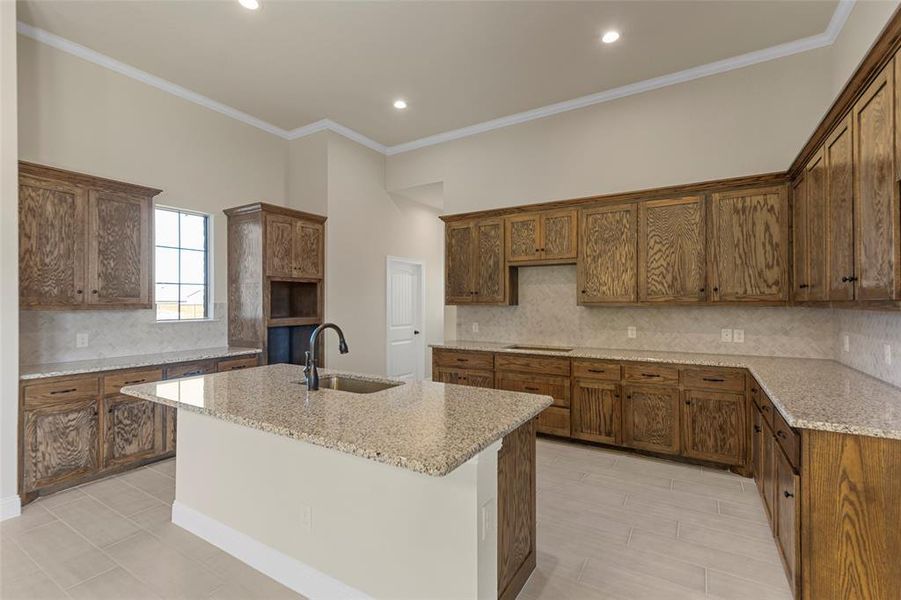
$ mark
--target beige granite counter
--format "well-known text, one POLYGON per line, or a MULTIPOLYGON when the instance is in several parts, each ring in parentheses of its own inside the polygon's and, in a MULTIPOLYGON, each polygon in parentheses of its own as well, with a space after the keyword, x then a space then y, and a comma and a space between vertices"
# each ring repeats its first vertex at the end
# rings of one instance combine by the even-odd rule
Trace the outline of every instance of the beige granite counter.
POLYGON ((513 350, 508 347, 512 344, 458 341, 444 344, 433 344, 434 348, 587 358, 744 368, 748 369, 782 414, 790 426, 797 428, 831 431, 877 437, 901 439, 901 389, 831 360, 652 351, 575 347, 569 352, 550 350, 513 350))
MULTIPOLYGON (((376 381, 397 382, 401 385, 373 393, 359 394, 327 389, 311 392, 306 389, 302 366, 278 364, 237 371, 124 387, 122 393, 202 414, 434 476, 446 475, 488 446, 526 422, 552 403, 552 399, 547 396, 444 384, 428 381, 408 382, 358 375, 351 376, 376 381)), ((321 375, 338 373, 322 369, 321 375)))
POLYGON ((251 355, 260 353, 260 349, 230 346, 136 355, 130 356, 101 358, 88 360, 30 365, 22 365, 20 369, 20 380, 25 380, 82 374, 120 369, 137 368, 146 366, 172 364, 191 361, 224 358, 251 355))

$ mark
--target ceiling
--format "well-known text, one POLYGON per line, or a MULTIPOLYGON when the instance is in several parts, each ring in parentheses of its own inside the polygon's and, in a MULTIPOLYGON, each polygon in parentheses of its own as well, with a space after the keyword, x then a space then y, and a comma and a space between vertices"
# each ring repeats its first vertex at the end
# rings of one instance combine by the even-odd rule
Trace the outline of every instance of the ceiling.
POLYGON ((20 0, 19 19, 288 131, 328 118, 385 145, 390 146, 614 88, 823 33, 836 9, 837 0, 734 0, 569 2, 565 1, 523 2, 298 2, 262 0, 259 11, 247 11, 235 0, 115 1, 20 0), (597 39, 607 28, 621 31, 621 40, 608 46, 597 39), (391 103, 403 97, 410 106, 398 112, 391 103))

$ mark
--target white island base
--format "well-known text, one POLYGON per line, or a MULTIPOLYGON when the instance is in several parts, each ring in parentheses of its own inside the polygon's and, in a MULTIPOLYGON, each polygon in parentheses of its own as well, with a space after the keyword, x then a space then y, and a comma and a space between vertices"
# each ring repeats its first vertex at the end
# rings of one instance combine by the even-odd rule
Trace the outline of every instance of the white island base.
POLYGON ((174 523, 211 543, 290 588, 310 598, 465 598, 498 599, 498 535, 497 531, 498 451, 502 442, 497 441, 445 476, 436 477, 381 463, 182 409, 178 416, 176 496, 172 516, 174 523))

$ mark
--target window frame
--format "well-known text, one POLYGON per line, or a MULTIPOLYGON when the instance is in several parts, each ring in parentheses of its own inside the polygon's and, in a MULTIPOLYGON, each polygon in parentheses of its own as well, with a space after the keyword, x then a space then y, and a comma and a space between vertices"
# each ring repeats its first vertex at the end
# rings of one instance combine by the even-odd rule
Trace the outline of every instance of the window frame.
POLYGON ((213 214, 201 211, 160 204, 154 204, 154 233, 153 237, 154 277, 154 318, 156 323, 194 323, 214 320, 213 309, 213 263, 212 251, 213 214), (181 312, 181 285, 200 285, 198 284, 182 284, 181 279, 181 265, 180 254, 182 250, 199 251, 194 248, 182 248, 181 243, 181 228, 179 220, 178 237, 178 246, 160 245, 156 243, 156 220, 157 210, 173 212, 179 215, 183 214, 202 217, 204 221, 205 232, 204 239, 204 316, 197 318, 183 318, 181 312), (157 277, 156 264, 157 248, 172 249, 179 251, 178 270, 179 268, 178 282, 159 282, 157 277), (156 295, 157 285, 178 285, 178 318, 167 319, 159 317, 158 306, 160 302, 156 295))

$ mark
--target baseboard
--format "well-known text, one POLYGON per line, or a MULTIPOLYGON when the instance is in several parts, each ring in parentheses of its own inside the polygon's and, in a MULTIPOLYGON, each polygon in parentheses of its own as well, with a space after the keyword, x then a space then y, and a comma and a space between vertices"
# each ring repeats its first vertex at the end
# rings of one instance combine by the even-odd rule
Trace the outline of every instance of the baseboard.
POLYGON ((371 597, 298 560, 297 560, 179 502, 175 501, 172 506, 172 522, 177 525, 212 544, 296 592, 313 600, 326 599, 367 599, 371 597))
POLYGON ((0 498, 0 521, 16 517, 21 514, 21 503, 19 495, 14 495, 3 498, 0 498))

